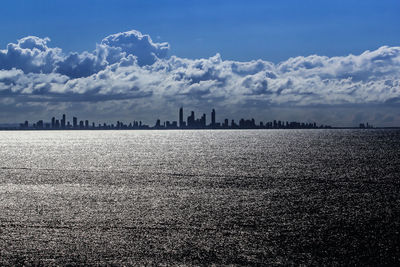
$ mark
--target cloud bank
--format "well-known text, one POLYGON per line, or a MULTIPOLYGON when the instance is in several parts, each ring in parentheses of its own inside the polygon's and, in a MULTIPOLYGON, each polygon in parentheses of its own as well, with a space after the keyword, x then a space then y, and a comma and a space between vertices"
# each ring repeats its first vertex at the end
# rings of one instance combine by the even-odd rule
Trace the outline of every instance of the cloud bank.
MULTIPOLYGON (((274 108, 299 110, 306 109, 314 110, 349 108, 382 107, 382 110, 400 107, 400 47, 389 47, 385 46, 373 51, 366 51, 359 55, 351 55, 339 57, 328 57, 315 55, 295 57, 276 64, 262 60, 243 62, 223 60, 219 54, 205 59, 190 59, 168 56, 169 43, 155 43, 149 36, 136 31, 129 31, 108 36, 101 41, 92 52, 74 53, 64 54, 62 49, 49 46, 50 39, 29 36, 7 45, 6 49, 0 51, 0 104, 2 111, 22 112, 40 110, 44 112, 54 109, 55 105, 70 110, 79 108, 91 112, 112 112, 121 116, 130 116, 134 113, 157 112, 164 110, 175 110, 182 105, 199 109, 215 107, 230 113, 240 112, 247 110, 251 114, 264 114, 274 108)), ((395 124, 400 116, 398 113, 390 115, 395 124)), ((381 114, 382 118, 388 119, 389 114, 381 114)))

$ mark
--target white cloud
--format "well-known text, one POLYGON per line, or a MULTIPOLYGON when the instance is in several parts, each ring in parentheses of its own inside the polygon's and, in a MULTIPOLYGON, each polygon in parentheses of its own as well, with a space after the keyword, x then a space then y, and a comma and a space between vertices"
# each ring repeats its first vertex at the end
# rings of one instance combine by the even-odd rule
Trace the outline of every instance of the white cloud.
POLYGON ((49 38, 42 39, 34 36, 29 36, 19 40, 16 44, 12 43, 8 44, 6 50, 0 50, 0 69, 10 69, 15 68, 20 69, 27 73, 33 72, 34 73, 51 73, 54 69, 55 61, 62 60, 61 49, 57 48, 49 48, 47 45, 49 38))
MULTIPOLYGON (((169 43, 154 43, 149 35, 144 35, 138 31, 132 30, 133 31, 124 32, 116 34, 111 35, 107 37, 102 40, 101 45, 105 47, 106 50, 114 49, 126 55, 133 55, 137 56, 139 65, 150 65, 154 63, 157 59, 161 59, 166 57, 169 50, 169 43)), ((110 63, 114 63, 116 61, 109 61, 110 63)))

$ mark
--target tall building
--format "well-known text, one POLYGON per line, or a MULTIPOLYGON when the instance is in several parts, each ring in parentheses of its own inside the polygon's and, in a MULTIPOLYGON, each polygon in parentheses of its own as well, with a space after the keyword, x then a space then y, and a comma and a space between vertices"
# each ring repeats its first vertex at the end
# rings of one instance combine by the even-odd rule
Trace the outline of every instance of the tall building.
POLYGON ((61 124, 61 128, 64 129, 65 129, 66 123, 66 115, 64 114, 62 115, 61 124))
POLYGON ((187 118, 187 126, 190 127, 194 127, 195 121, 195 116, 194 111, 191 111, 191 115, 187 118))
POLYGON ((43 120, 39 120, 36 125, 36 128, 40 129, 44 129, 43 128, 44 125, 43 120))
POLYGON ((73 117, 73 128, 78 128, 78 124, 77 117, 73 117))
POLYGON ((202 118, 201 116, 200 125, 203 129, 204 128, 206 127, 206 114, 203 114, 202 118))
POLYGON ((157 128, 161 128, 161 123, 160 119, 157 119, 156 123, 154 127, 157 128))
POLYGON ((214 127, 215 127, 215 123, 216 123, 215 119, 215 115, 216 115, 215 109, 213 109, 211 115, 211 126, 214 127))
POLYGON ((230 120, 226 119, 224 121, 224 128, 228 128, 229 126, 229 121, 230 120))
POLYGON ((51 128, 53 128, 54 130, 55 126, 55 117, 52 117, 51 122, 51 128))
POLYGON ((183 108, 182 106, 179 110, 179 127, 182 128, 184 127, 183 122, 184 122, 183 119, 183 108))

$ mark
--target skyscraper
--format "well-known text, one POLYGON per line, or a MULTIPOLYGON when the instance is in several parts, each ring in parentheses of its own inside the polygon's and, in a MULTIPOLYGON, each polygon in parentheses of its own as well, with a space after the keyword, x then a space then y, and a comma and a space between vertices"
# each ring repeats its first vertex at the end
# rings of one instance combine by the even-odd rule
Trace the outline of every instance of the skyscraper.
POLYGON ((200 125, 203 129, 204 128, 206 127, 206 114, 203 114, 202 118, 201 116, 200 125))
POLYGON ((193 127, 195 123, 195 116, 194 111, 191 111, 191 115, 187 118, 187 126, 189 127, 193 127))
POLYGON ((214 127, 215 127, 215 123, 216 123, 215 119, 215 115, 216 115, 215 109, 213 109, 211 115, 211 126, 214 127))
POLYGON ((77 117, 73 117, 73 128, 78 128, 78 126, 77 117))
POLYGON ((179 127, 182 128, 183 128, 183 108, 182 106, 179 110, 179 127))
POLYGON ((65 129, 66 123, 66 115, 64 114, 62 115, 61 124, 61 128, 64 129, 65 129))

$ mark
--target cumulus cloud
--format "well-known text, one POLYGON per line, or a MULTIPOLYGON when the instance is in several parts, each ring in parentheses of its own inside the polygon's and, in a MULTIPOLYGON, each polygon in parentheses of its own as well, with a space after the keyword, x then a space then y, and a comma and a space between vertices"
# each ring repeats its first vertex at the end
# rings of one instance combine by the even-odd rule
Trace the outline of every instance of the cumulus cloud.
POLYGON ((47 103, 62 102, 66 103, 85 102, 103 103, 109 101, 128 101, 130 109, 152 105, 159 107, 186 105, 198 107, 213 106, 235 109, 246 108, 260 111, 273 107, 332 107, 376 105, 400 105, 400 47, 389 47, 385 46, 373 51, 366 51, 359 55, 351 55, 339 57, 327 57, 315 55, 291 58, 277 64, 262 60, 243 62, 225 60, 218 54, 212 57, 203 59, 187 59, 174 56, 168 57, 169 43, 154 43, 150 37, 137 31, 129 31, 108 36, 101 41, 92 52, 74 53, 64 54, 60 48, 49 47, 50 39, 30 36, 8 45, 5 50, 0 50, 0 96, 16 100, 6 103, 36 103, 40 102, 47 103))
POLYGON ((93 52, 78 53, 74 52, 67 55, 63 54, 61 48, 52 48, 48 47, 49 38, 41 38, 33 36, 29 36, 21 39, 16 43, 10 43, 5 50, 0 50, 0 69, 9 70, 13 68, 20 69, 26 73, 59 73, 74 78, 87 77, 105 69, 109 65, 123 61, 132 61, 132 57, 136 59, 136 63, 141 66, 150 65, 159 59, 166 58, 169 48, 169 43, 154 43, 149 35, 144 35, 137 31, 130 31, 111 35, 103 39, 93 52))
MULTIPOLYGON (((126 55, 134 55, 138 58, 138 63, 140 66, 153 64, 157 59, 162 59, 166 57, 169 50, 169 44, 164 42, 165 43, 154 43, 149 35, 144 35, 137 31, 134 30, 126 32, 110 35, 102 40, 101 45, 106 48, 106 50, 114 49, 114 51, 118 51, 126 55)), ((109 61, 110 63, 114 63, 116 61, 109 61)))
POLYGON ((8 70, 14 68, 20 69, 27 73, 33 72, 34 73, 53 73, 55 61, 62 60, 61 49, 57 48, 48 48, 47 43, 51 40, 47 38, 42 39, 34 36, 29 36, 19 40, 16 44, 12 43, 8 44, 6 50, 0 50, 0 69, 8 70))

